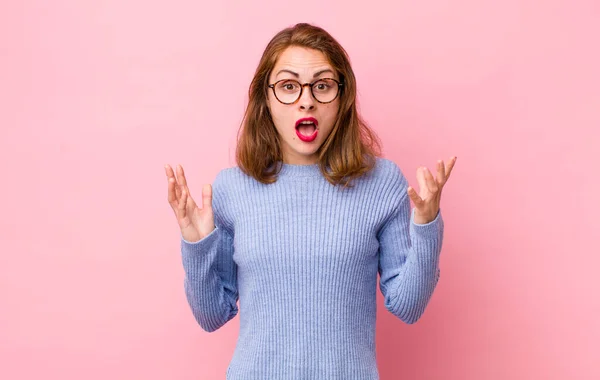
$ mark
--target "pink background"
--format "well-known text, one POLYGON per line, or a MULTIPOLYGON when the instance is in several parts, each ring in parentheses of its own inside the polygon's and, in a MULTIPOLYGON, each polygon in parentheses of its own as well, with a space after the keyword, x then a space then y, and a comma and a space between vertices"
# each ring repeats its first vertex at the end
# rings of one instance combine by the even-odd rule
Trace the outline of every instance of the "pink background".
POLYGON ((352 5, 347 1, 258 2, 138 1, 28 1, 0 4, 0 156, 2 163, 0 237, 0 379, 223 379, 238 335, 238 317, 211 335, 198 327, 185 301, 177 224, 166 200, 165 163, 185 165, 194 197, 199 198, 202 184, 211 182, 221 168, 233 165, 236 135, 246 100, 248 85, 265 44, 279 29, 302 20, 326 27, 348 51, 358 77, 360 111, 384 141, 385 155, 399 164, 414 187, 419 164, 434 169, 435 160, 457 155, 459 159, 441 200, 446 227, 440 284, 420 322, 407 326, 384 309, 378 292, 377 352, 382 379, 598 379, 599 322, 598 244, 600 116, 600 1, 509 0, 393 1, 352 5))

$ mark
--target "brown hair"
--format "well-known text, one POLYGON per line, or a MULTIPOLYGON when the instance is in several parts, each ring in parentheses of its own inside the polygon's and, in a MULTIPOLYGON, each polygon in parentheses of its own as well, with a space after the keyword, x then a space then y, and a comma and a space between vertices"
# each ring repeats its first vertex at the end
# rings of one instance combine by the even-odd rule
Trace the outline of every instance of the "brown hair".
POLYGON ((335 124, 330 134, 318 150, 320 170, 327 180, 334 185, 340 184, 351 187, 350 183, 353 179, 361 176, 373 168, 375 164, 375 157, 381 155, 381 143, 379 139, 358 114, 356 103, 356 80, 346 51, 330 34, 320 27, 304 23, 299 23, 276 34, 265 48, 249 88, 249 102, 238 135, 236 158, 237 164, 242 171, 264 184, 276 182, 280 167, 273 165, 283 160, 277 131, 274 125, 267 105, 268 97, 268 80, 279 56, 289 46, 297 46, 315 49, 323 53, 337 72, 343 84, 340 95, 340 105, 335 124))

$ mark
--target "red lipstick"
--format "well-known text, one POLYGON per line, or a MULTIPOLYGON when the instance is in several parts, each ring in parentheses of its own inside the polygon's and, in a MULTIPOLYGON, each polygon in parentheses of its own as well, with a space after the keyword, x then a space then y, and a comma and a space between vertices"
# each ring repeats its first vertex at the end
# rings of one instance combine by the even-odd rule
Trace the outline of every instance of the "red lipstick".
POLYGON ((307 142, 311 142, 315 140, 318 134, 318 120, 312 117, 308 117, 306 118, 302 118, 296 121, 295 125, 296 129, 296 134, 302 141, 307 142), (310 132, 310 128, 314 128, 311 134, 310 132))

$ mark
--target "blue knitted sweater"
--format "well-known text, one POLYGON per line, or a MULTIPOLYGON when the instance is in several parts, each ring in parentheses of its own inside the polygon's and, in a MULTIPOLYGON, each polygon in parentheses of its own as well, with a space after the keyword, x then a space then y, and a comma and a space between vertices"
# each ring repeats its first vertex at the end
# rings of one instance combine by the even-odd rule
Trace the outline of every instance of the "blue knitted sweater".
POLYGON ((213 207, 216 228, 199 242, 188 242, 181 236, 181 251, 185 274, 184 289, 192 312, 199 325, 209 333, 217 330, 239 313, 239 337, 225 378, 229 380, 379 380, 375 350, 376 304, 377 274, 386 309, 408 325, 416 322, 424 312, 439 279, 439 260, 443 237, 443 222, 441 212, 428 224, 416 224, 407 193, 408 182, 398 166, 390 159, 378 158, 374 169, 354 182, 354 189, 331 185, 321 174, 318 164, 302 165, 284 164, 276 183, 265 185, 244 174, 237 166, 220 170, 213 183, 213 207))

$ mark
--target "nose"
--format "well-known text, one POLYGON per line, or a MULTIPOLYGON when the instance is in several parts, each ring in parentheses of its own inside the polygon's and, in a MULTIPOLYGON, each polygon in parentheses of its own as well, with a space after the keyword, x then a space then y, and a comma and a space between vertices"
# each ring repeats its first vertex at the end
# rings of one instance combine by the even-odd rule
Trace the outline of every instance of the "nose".
POLYGON ((315 102, 316 102, 313 96, 312 97, 311 89, 309 84, 304 84, 303 89, 300 99, 298 101, 298 105, 299 103, 301 109, 306 110, 306 109, 311 110, 315 108, 315 102))

